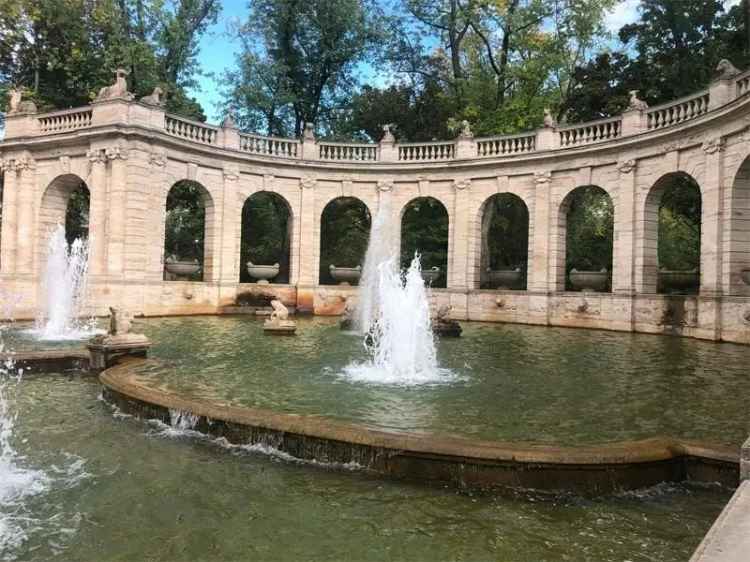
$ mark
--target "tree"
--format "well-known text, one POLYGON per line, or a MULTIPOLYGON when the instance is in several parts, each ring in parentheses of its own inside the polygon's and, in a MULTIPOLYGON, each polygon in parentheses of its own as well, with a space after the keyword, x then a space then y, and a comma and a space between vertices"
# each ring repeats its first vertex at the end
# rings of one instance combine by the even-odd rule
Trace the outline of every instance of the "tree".
POLYGON ((43 110, 80 106, 92 100, 100 88, 111 83, 113 69, 123 67, 130 71, 129 81, 131 90, 138 96, 149 94, 159 84, 168 94, 167 109, 193 118, 205 118, 200 106, 186 95, 186 89, 195 86, 195 77, 199 71, 196 61, 197 42, 209 24, 216 21, 220 5, 218 0, 102 0, 95 2, 88 0, 0 0, 0 94, 6 96, 10 87, 24 87, 28 96, 43 110))
POLYGON ((229 86, 225 93, 226 107, 235 109, 239 124, 244 128, 264 128, 268 133, 300 136, 306 122, 317 123, 324 129, 334 120, 355 87, 354 66, 373 50, 377 37, 377 4, 368 0, 250 0, 247 22, 237 31, 243 43, 237 70, 226 74, 226 80, 229 86))

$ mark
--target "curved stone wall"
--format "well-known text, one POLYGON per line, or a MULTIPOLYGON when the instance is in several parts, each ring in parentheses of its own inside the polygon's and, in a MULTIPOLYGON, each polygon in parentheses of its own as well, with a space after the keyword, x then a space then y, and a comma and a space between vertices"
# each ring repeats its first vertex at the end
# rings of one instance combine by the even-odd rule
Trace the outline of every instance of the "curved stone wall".
POLYGON ((352 288, 319 285, 320 217, 327 203, 340 196, 358 197, 373 212, 388 198, 395 218, 414 197, 433 196, 445 206, 449 217, 447 289, 432 291, 436 304, 451 303, 456 318, 671 333, 750 344, 750 286, 742 282, 742 270, 750 267, 750 98, 747 94, 748 73, 723 77, 695 96, 654 108, 634 107, 618 118, 573 126, 549 127, 523 135, 477 139, 467 135, 443 143, 399 144, 388 137, 378 145, 331 144, 313 139, 277 139, 239 134, 236 130, 190 122, 165 114, 161 108, 123 99, 109 99, 84 108, 49 114, 9 114, 0 153, 4 179, 0 272, 3 287, 22 297, 16 316, 32 316, 38 304, 47 230, 65 204, 66 178, 83 179, 90 191, 91 287, 95 312, 104 313, 109 305, 122 305, 144 315, 217 313, 234 304, 238 292, 271 292, 299 310, 325 314, 340 314, 352 288), (702 202, 700 295, 674 298, 656 293, 655 205, 652 190, 662 176, 676 173, 689 174, 700 187, 702 202), (584 185, 596 185, 608 193, 614 206, 614 252, 612 293, 577 293, 564 291, 565 222, 560 216, 567 194, 584 185), (279 194, 289 204, 292 224, 289 284, 263 287, 239 283, 241 214, 243 204, 251 194, 265 190, 279 194), (521 197, 529 212, 527 291, 480 290, 482 208, 491 195, 508 192, 521 197), (205 189, 206 219, 204 282, 163 281, 165 204, 170 187, 184 178, 195 181, 205 189))
POLYGON ((265 410, 229 406, 205 400, 195 400, 149 386, 139 381, 132 368, 145 360, 129 359, 101 373, 100 379, 105 388, 105 397, 126 412, 148 419, 158 419, 169 424, 173 411, 197 416, 194 429, 241 445, 258 444, 272 447, 300 459, 342 465, 355 463, 365 470, 396 477, 473 489, 487 489, 504 487, 597 494, 651 486, 661 482, 685 480, 722 483, 728 486, 737 486, 740 448, 679 441, 665 438, 582 447, 562 447, 506 443, 403 433, 390 433, 319 417, 277 413, 265 410))

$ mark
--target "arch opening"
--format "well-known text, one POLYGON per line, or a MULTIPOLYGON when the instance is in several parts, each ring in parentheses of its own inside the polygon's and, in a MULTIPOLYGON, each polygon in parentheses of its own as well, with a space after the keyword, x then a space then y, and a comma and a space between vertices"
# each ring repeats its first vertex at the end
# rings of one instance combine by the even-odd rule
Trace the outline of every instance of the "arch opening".
POLYGON ((529 229, 529 215, 527 206, 521 198, 511 193, 494 194, 485 202, 481 215, 481 239, 480 288, 526 289, 527 279, 529 229))
POLYGON ((646 230, 656 244, 656 292, 663 294, 698 294, 700 287, 701 233, 702 203, 700 189, 696 181, 686 173, 674 172, 661 177, 652 187, 647 197, 646 208, 647 216, 651 223, 656 222, 656 235, 654 240, 653 228, 646 230))
POLYGON ((338 197, 328 203, 321 214, 320 257, 319 283, 327 285, 346 283, 354 285, 358 283, 359 278, 357 272, 350 272, 346 270, 363 266, 364 259, 367 248, 371 226, 371 215, 366 205, 360 199, 353 197, 338 197))
POLYGON ((722 259, 723 277, 725 285, 724 289, 727 294, 734 295, 750 296, 750 157, 747 157, 742 163, 732 182, 730 197, 730 203, 726 225, 726 243, 724 247, 724 258, 722 259))
POLYGON ((440 288, 447 287, 449 228, 449 216, 446 208, 440 201, 432 197, 419 197, 409 202, 404 209, 401 222, 401 267, 407 269, 416 252, 420 255, 424 279, 432 286, 440 288))
POLYGON ((173 280, 203 281, 207 279, 210 254, 207 248, 207 223, 210 219, 212 203, 209 193, 200 183, 190 180, 182 180, 175 183, 169 190, 166 200, 165 236, 164 251, 165 261, 164 280, 173 280))
POLYGON ((240 254, 240 282, 246 283, 250 282, 265 281, 281 284, 289 283, 292 230, 292 217, 290 205, 282 196, 272 192, 260 191, 247 198, 242 208, 240 254), (253 274, 249 273, 248 268, 252 268, 253 274))
POLYGON ((614 206, 610 195, 602 188, 594 185, 578 186, 566 196, 561 206, 560 221, 565 233, 564 243, 565 266, 561 273, 564 277, 561 284, 566 291, 577 291, 586 290, 604 292, 611 292, 613 253, 614 227, 614 206))

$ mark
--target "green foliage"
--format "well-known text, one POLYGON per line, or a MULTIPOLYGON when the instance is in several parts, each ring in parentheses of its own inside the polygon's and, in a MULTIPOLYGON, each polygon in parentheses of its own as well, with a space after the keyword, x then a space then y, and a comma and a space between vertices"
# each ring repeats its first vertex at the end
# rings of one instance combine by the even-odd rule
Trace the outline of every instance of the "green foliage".
POLYGON ((72 244, 75 239, 88 239, 89 224, 90 192, 84 182, 80 182, 80 184, 71 192, 66 211, 65 220, 65 233, 68 244, 72 244))
POLYGON ((431 197, 420 197, 409 203, 402 217, 401 230, 401 266, 406 269, 417 252, 421 257, 421 264, 423 269, 429 269, 433 267, 439 267, 442 273, 440 277, 432 286, 445 287, 448 255, 449 220, 447 211, 441 202, 431 197))
POLYGON ((528 210, 522 200, 516 196, 509 194, 500 194, 495 196, 486 204, 484 219, 486 226, 486 237, 489 262, 487 266, 493 269, 509 269, 518 267, 525 272, 528 256, 528 229, 529 223, 528 210))
POLYGON ((205 218, 205 212, 204 189, 198 184, 186 179, 175 184, 168 193, 166 205, 165 249, 165 259, 171 257, 177 261, 191 261, 197 259, 199 263, 204 264, 205 218))
POLYGON ((186 88, 194 87, 199 70, 196 60, 198 40, 210 24, 216 21, 220 5, 219 0, 65 0, 0 0, 0 95, 6 98, 9 87, 24 87, 27 99, 34 100, 41 111, 85 105, 93 99, 101 87, 111 84, 115 67, 123 67, 130 71, 129 80, 130 89, 138 96, 149 94, 157 84, 168 93, 167 109, 199 120, 205 117, 199 105, 185 94, 186 88))
POLYGON ((247 272, 246 265, 249 261, 259 265, 272 265, 279 262, 280 272, 274 281, 278 283, 286 283, 289 279, 289 270, 291 222, 291 215, 287 204, 281 196, 271 192, 257 192, 247 199, 242 209, 240 282, 247 282, 252 281, 247 272))
POLYGON ((356 267, 363 264, 369 238, 371 223, 371 218, 366 206, 359 199, 348 197, 340 197, 330 202, 325 208, 321 217, 321 251, 319 279, 321 283, 330 284, 336 283, 329 274, 329 265, 340 267, 356 267))
POLYGON ((228 85, 225 95, 226 107, 234 109, 239 125, 246 129, 264 128, 269 134, 300 135, 306 122, 331 123, 356 84, 354 66, 368 54, 373 54, 378 34, 378 3, 365 0, 250 0, 248 18, 237 32, 243 46, 236 70, 226 73, 225 81, 228 85))
POLYGON ((606 268, 611 277, 613 253, 614 208, 610 197, 604 190, 595 186, 583 186, 576 189, 567 196, 562 209, 567 209, 566 248, 566 285, 568 284, 567 277, 571 269, 597 271, 606 268))
POLYGON ((658 248, 658 259, 659 267, 669 270, 688 270, 699 269, 700 263, 701 203, 700 188, 689 176, 675 174, 663 179, 656 188, 663 189, 659 207, 658 248))

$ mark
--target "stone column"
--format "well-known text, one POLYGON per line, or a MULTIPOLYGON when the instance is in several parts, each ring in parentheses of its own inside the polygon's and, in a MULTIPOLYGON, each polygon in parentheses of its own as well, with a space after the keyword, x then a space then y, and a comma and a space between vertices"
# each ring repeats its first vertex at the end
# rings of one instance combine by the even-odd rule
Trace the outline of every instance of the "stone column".
POLYGON ((0 236, 0 271, 2 274, 9 275, 15 272, 16 235, 17 223, 16 219, 17 207, 17 196, 16 177, 13 160, 0 161, 0 169, 4 174, 4 183, 2 197, 2 220, 0 236))
POLYGON ((549 235, 554 221, 550 214, 552 172, 536 172, 535 181, 533 221, 534 226, 532 243, 530 244, 532 251, 529 257, 528 282, 528 291, 547 293, 551 290, 549 279, 549 235))
POLYGON ((88 151, 87 156, 91 166, 90 181, 88 185, 90 192, 89 243, 90 252, 89 271, 94 276, 101 276, 107 273, 106 260, 107 205, 108 207, 107 194, 106 157, 103 149, 93 149, 88 151))
POLYGON ((16 262, 16 273, 29 275, 33 274, 34 252, 34 244, 36 240, 35 231, 34 195, 35 191, 35 161, 29 156, 25 156, 15 161, 15 166, 17 195, 16 262))
POLYGON ((453 183, 454 191, 454 211, 452 219, 453 225, 452 232, 453 238, 451 246, 453 251, 448 257, 448 266, 447 287, 453 289, 464 290, 468 289, 469 271, 469 216, 471 180, 465 179, 453 183))
POLYGON ((314 288, 316 284, 317 271, 315 269, 315 250, 314 246, 316 222, 315 209, 315 196, 316 178, 306 177, 300 180, 300 217, 298 222, 300 231, 298 257, 298 266, 296 275, 297 295, 297 312, 310 313, 314 311, 314 288))
POLYGON ((635 178, 637 161, 632 159, 620 163, 618 167, 619 175, 614 224, 614 247, 612 281, 612 292, 617 293, 632 294, 634 290, 635 230, 636 183, 635 178))
MULTIPOLYGON (((237 187, 240 177, 239 167, 225 167, 224 172, 224 190, 221 209, 217 209, 217 213, 221 218, 221 242, 219 246, 219 264, 218 279, 221 284, 233 285, 240 282, 240 273, 238 268, 243 266, 239 262, 237 244, 238 239, 237 232, 237 187)), ((241 211, 239 215, 241 221, 242 216, 241 211)))
POLYGON ((110 276, 121 277, 124 272, 124 251, 126 220, 126 162, 128 155, 127 151, 119 146, 106 149, 105 155, 110 164, 108 188, 108 200, 109 204, 107 226, 107 271, 110 276))
POLYGON ((716 296, 721 294, 721 260, 722 230, 724 183, 723 178, 723 158, 724 140, 720 137, 703 142, 703 148, 705 155, 705 178, 701 193, 702 201, 700 258, 700 274, 701 278, 700 293, 705 296, 716 296))

